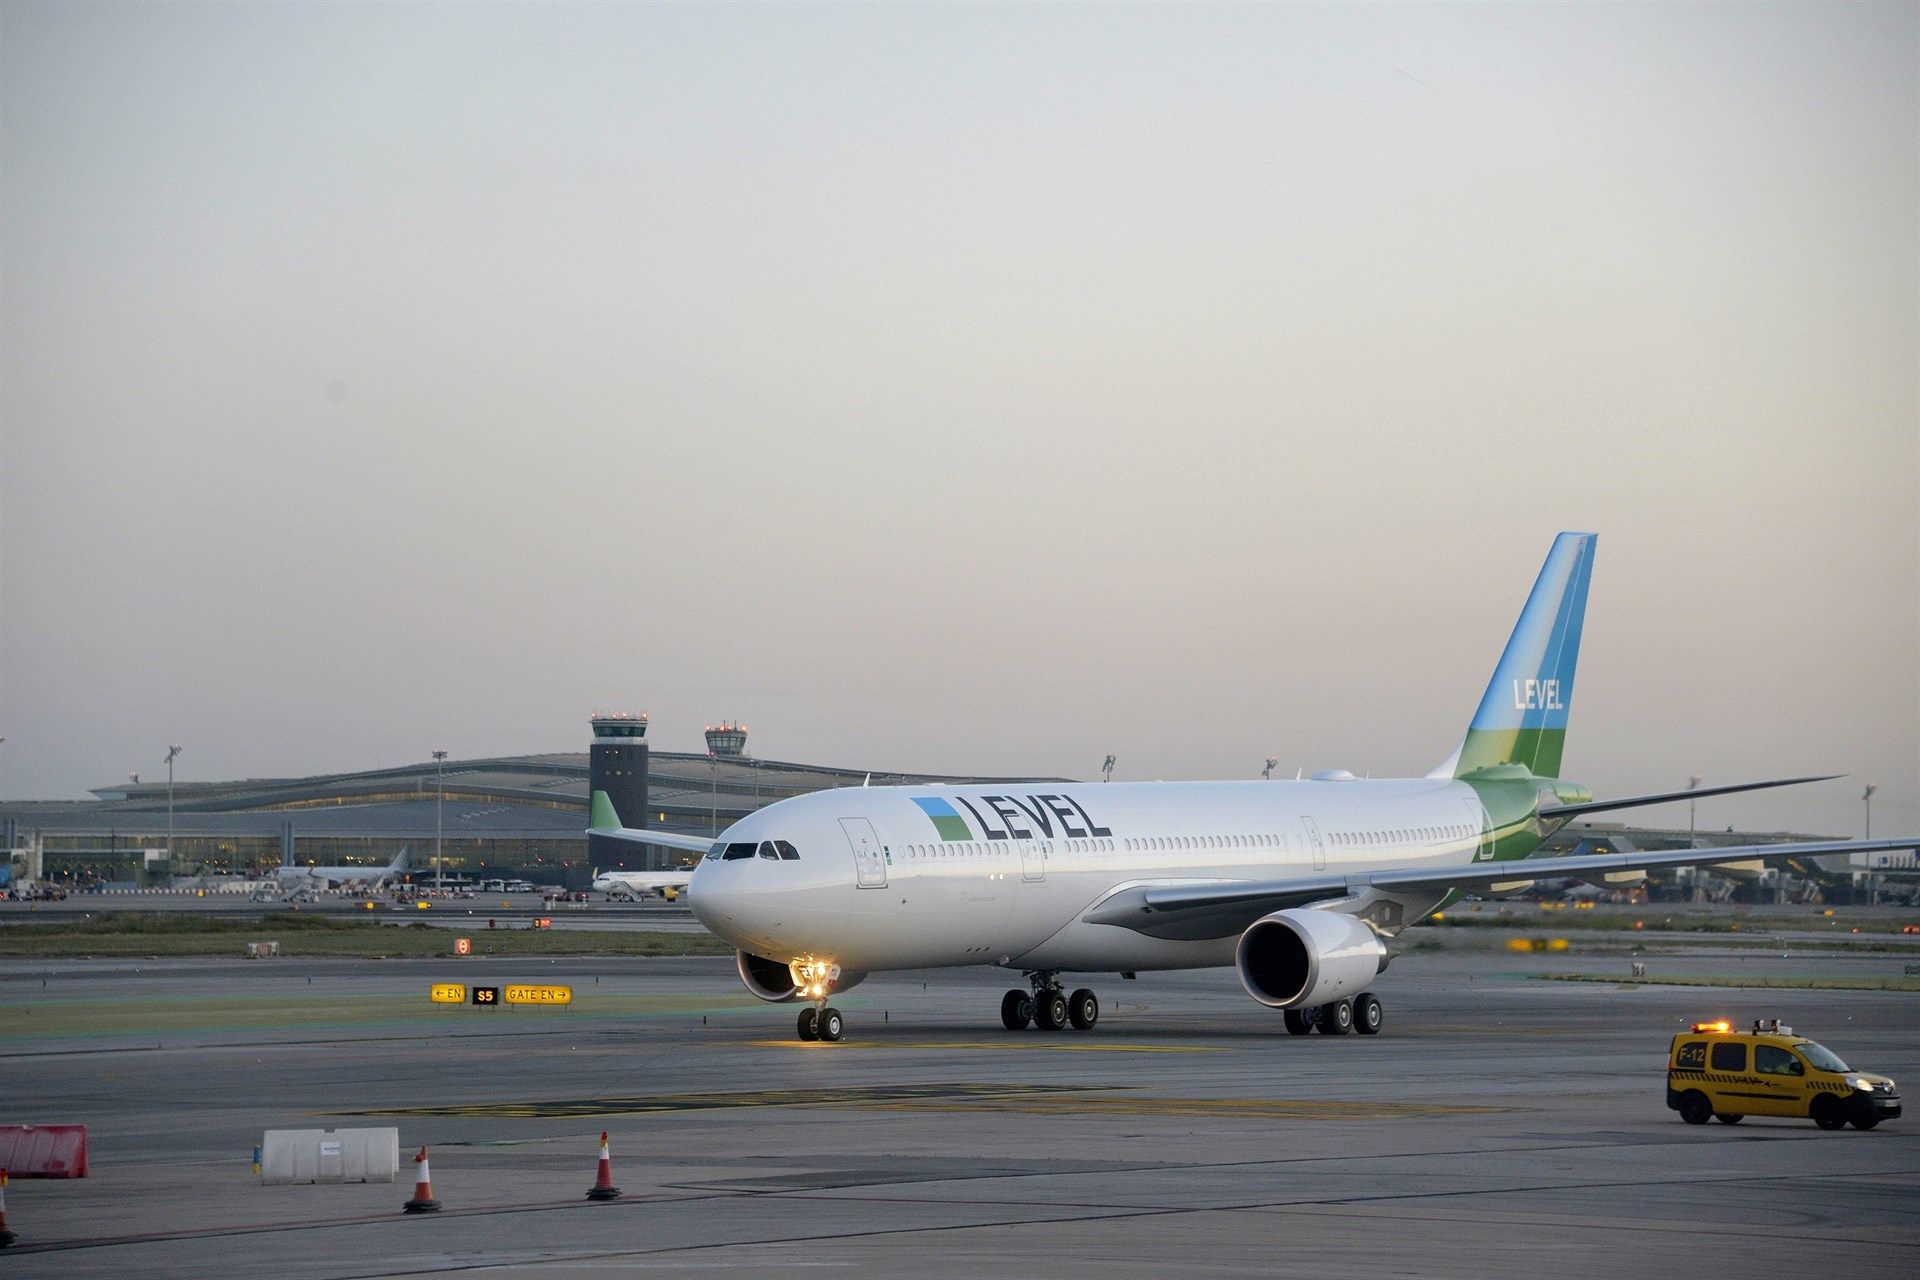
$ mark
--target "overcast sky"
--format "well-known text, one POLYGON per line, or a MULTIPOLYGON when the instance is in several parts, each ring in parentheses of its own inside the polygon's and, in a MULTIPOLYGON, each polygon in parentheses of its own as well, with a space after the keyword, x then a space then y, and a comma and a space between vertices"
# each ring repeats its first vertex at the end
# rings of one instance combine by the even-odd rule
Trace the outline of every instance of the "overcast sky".
POLYGON ((9 5, 0 11, 0 795, 57 798, 162 768, 171 741, 185 778, 297 774, 488 754, 584 749, 591 708, 649 709, 658 747, 693 751, 708 720, 744 718, 756 755, 863 767, 1091 776, 1111 751, 1121 778, 1247 777, 1262 765, 1422 773, 1455 746, 1555 531, 1600 535, 1565 773, 1609 794, 1835 769, 1849 782, 1701 804, 1701 821, 1857 833, 1862 782, 1876 780, 1875 830, 1920 829, 1920 50, 1915 6, 1044 7, 9 5))

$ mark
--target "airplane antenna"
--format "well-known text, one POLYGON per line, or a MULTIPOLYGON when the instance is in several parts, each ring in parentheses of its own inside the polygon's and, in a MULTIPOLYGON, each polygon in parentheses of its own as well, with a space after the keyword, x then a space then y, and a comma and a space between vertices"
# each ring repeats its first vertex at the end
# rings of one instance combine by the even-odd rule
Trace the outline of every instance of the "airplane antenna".
POLYGON ((871 773, 870 771, 864 776, 862 784, 863 788, 869 787, 871 783, 871 773))
POLYGON ((1116 764, 1116 756, 1112 754, 1107 754, 1104 759, 1103 766, 1103 783, 1110 782, 1112 773, 1116 764))
POLYGON ((1271 776, 1274 769, 1278 766, 1279 762, 1277 758, 1269 756, 1265 758, 1264 766, 1262 775, 1264 780, 1271 780, 1271 776))

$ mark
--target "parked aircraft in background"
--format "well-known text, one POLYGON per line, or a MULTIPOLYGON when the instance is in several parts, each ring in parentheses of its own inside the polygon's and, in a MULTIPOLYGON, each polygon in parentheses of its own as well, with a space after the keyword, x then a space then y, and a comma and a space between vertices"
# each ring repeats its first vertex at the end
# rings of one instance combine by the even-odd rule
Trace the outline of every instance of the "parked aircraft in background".
POLYGON ((275 883, 288 892, 354 886, 377 889, 406 872, 410 849, 404 846, 392 862, 384 866, 302 866, 284 863, 274 871, 275 883))

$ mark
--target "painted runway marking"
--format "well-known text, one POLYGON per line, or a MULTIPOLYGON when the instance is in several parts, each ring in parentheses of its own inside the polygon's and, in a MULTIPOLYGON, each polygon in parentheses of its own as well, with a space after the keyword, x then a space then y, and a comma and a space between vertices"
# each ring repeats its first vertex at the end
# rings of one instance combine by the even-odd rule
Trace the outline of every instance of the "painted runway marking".
POLYGON ((1299 1099, 1231 1098, 1173 1098, 1138 1095, 1123 1087, 1055 1085, 992 1085, 954 1082, 913 1085, 771 1090, 580 1099, 519 1100, 488 1103, 434 1105, 332 1113, 337 1115, 490 1118, 554 1118, 766 1107, 846 1107, 879 1111, 964 1112, 1283 1119, 1364 1120, 1417 1116, 1493 1114, 1512 1109, 1496 1106, 1299 1099))
POLYGON ((556 1118, 611 1114, 638 1114, 679 1111, 767 1107, 872 1106, 918 1100, 974 1101, 979 1108, 992 1109, 1013 1099, 1055 1092, 1081 1093, 1086 1086, 992 1085, 957 1082, 933 1084, 747 1091, 559 1100, 517 1100, 486 1103, 409 1107, 330 1113, 341 1115, 530 1118, 556 1118))
POLYGON ((826 1052, 848 1049, 937 1050, 944 1051, 985 1050, 1037 1050, 1059 1052, 1107 1052, 1195 1054, 1217 1053, 1226 1051, 1218 1047, 1089 1042, 1053 1042, 1041 1040, 977 1041, 844 1041, 832 1044, 784 1039, 766 1039, 746 1042, 752 1047, 793 1049, 826 1052))

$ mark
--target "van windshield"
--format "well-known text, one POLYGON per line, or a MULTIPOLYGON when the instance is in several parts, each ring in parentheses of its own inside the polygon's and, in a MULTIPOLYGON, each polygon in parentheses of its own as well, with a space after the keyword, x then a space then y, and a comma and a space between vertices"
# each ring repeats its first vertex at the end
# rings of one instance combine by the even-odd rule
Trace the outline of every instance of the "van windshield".
POLYGON ((1848 1066, 1833 1052, 1817 1042, 1805 1041, 1795 1046, 1799 1053, 1815 1068, 1833 1073, 1844 1073, 1849 1070, 1848 1066))

